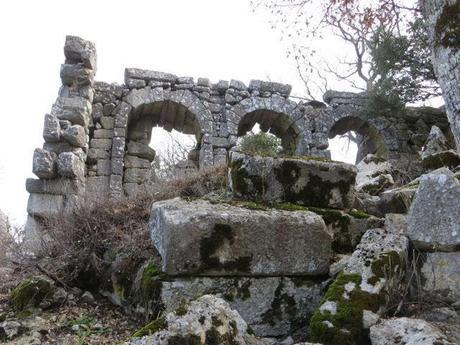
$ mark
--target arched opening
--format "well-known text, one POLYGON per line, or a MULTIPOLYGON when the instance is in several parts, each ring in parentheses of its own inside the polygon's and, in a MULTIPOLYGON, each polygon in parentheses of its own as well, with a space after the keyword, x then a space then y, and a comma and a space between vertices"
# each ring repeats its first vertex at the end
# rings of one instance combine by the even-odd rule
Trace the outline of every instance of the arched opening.
POLYGON ((127 150, 125 155, 123 181, 126 193, 131 194, 137 186, 147 183, 154 183, 160 180, 173 177, 199 168, 199 155, 201 139, 201 130, 196 117, 187 107, 169 100, 143 104, 132 110, 129 119, 126 138, 127 150))
POLYGON ((259 130, 265 133, 268 133, 273 135, 280 139, 281 148, 280 153, 291 155, 295 153, 299 137, 299 131, 292 118, 285 114, 267 110, 259 110, 246 114, 239 123, 237 133, 239 138, 243 137, 249 133, 257 133, 259 130))
POLYGON ((353 164, 357 164, 368 154, 374 154, 388 160, 388 150, 385 143, 383 135, 374 127, 367 122, 358 117, 349 116, 351 117, 345 117, 337 121, 331 128, 329 132, 329 148, 331 152, 331 158, 353 164))

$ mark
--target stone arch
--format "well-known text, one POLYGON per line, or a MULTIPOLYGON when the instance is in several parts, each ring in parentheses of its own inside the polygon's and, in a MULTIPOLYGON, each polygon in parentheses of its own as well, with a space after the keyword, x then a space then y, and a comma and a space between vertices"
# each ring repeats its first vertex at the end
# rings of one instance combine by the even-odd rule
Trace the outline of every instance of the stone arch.
POLYGON ((210 132, 212 118, 211 114, 198 97, 188 90, 181 90, 173 91, 147 88, 133 90, 126 96, 125 101, 132 107, 127 119, 126 138, 127 150, 124 157, 124 163, 123 185, 128 194, 135 192, 136 187, 146 181, 150 162, 154 160, 155 152, 149 146, 153 128, 157 126, 161 127, 168 131, 176 130, 181 133, 194 135, 198 145, 189 158, 197 168, 202 166, 201 154, 207 154, 204 150, 203 139, 206 134, 210 132))
POLYGON ((357 163, 365 156, 370 153, 374 154, 385 159, 389 159, 389 151, 384 134, 371 122, 362 118, 362 117, 354 115, 347 115, 342 117, 341 117, 330 126, 327 134, 329 139, 333 138, 337 135, 341 135, 353 130, 355 132, 363 139, 358 148, 357 163))
POLYGON ((294 154, 303 154, 305 145, 304 135, 307 130, 306 120, 296 103, 277 95, 267 98, 257 97, 252 97, 244 100, 235 106, 230 111, 231 115, 229 121, 229 126, 236 136, 240 137, 246 134, 258 122, 262 131, 272 133, 281 139, 283 149, 288 152, 294 154))

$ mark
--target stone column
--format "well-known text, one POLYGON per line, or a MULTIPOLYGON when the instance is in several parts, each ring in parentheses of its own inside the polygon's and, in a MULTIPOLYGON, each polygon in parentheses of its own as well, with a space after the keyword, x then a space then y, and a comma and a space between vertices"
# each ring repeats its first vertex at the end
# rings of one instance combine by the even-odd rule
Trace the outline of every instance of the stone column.
POLYGON ((443 92, 448 117, 458 150, 460 151, 460 49, 460 1, 456 0, 421 0, 420 3, 423 14, 427 22, 428 32, 432 50, 432 62, 440 86, 443 92))
POLYGON ((39 179, 27 179, 26 188, 30 194, 27 207, 28 219, 26 226, 26 233, 33 234, 39 234, 39 225, 42 219, 72 209, 85 192, 86 164, 91 118, 92 104, 94 93, 93 86, 96 69, 96 51, 93 43, 74 36, 67 36, 64 47, 65 63, 61 65, 60 75, 62 83, 58 96, 49 114, 45 115, 43 134, 44 142, 43 147, 35 149, 33 161, 33 172, 39 179))

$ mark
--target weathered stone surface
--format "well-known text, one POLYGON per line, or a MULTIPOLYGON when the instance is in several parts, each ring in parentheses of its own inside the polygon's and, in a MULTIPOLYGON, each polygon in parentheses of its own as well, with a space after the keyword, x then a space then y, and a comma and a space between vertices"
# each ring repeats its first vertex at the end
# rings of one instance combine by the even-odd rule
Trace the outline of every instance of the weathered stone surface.
POLYGON ((230 156, 230 170, 231 188, 235 197, 258 200, 265 202, 288 202, 302 204, 308 206, 342 208, 349 208, 353 205, 355 180, 357 171, 354 166, 344 163, 312 159, 292 158, 280 158, 253 156, 246 155, 238 152, 232 152, 230 156))
POLYGON ((343 343, 358 344, 366 341, 367 335, 362 325, 371 325, 363 317, 368 311, 378 315, 382 313, 386 308, 385 302, 380 297, 382 293, 389 294, 393 291, 398 291, 393 287, 399 285, 403 276, 404 272, 409 243, 403 233, 404 229, 395 224, 404 224, 404 220, 391 218, 385 223, 385 229, 372 229, 367 231, 362 238, 360 243, 347 262, 343 271, 328 289, 322 303, 313 316, 310 322, 310 327, 313 341, 317 341, 326 344, 339 344, 343 343))
POLYGON ((56 176, 56 163, 57 157, 56 153, 38 148, 34 150, 33 163, 33 168, 32 170, 35 175, 40 178, 48 179, 52 178, 56 176))
POLYGON ((47 217, 57 215, 63 210, 64 206, 64 196, 60 195, 40 194, 31 193, 28 200, 27 209, 28 214, 32 216, 47 217))
POLYGON ((135 68, 125 68, 125 82, 130 79, 138 79, 143 80, 147 82, 152 81, 157 81, 174 83, 178 77, 173 74, 155 71, 144 70, 135 68))
POLYGON ((60 139, 60 126, 57 117, 50 114, 46 114, 45 117, 43 133, 43 137, 46 142, 58 142, 60 139))
POLYGON ((307 333, 308 320, 319 303, 322 297, 322 291, 328 281, 320 281, 299 277, 295 278, 281 277, 254 278, 246 277, 233 278, 217 277, 194 277, 184 278, 164 279, 161 284, 161 300, 165 307, 167 312, 172 311, 185 304, 203 295, 212 293, 227 300, 231 307, 237 310, 258 337, 278 337, 290 335, 297 335, 304 338, 307 333))
POLYGON ((97 163, 97 175, 102 176, 106 176, 110 175, 112 171, 111 166, 111 160, 98 160, 97 163))
POLYGON ((392 168, 390 163, 374 155, 369 154, 360 162, 356 166, 358 170, 356 181, 356 189, 359 193, 361 191, 373 195, 377 195, 390 187, 395 183, 391 175, 392 168))
POLYGON ((145 181, 148 175, 150 170, 148 169, 131 168, 127 168, 125 171, 124 176, 124 182, 127 183, 141 183, 145 181))
POLYGON ((262 275, 310 275, 327 274, 331 252, 331 238, 321 217, 313 213, 304 211, 285 211, 275 210, 265 211, 253 210, 222 204, 214 204, 201 200, 190 202, 180 199, 174 199, 153 203, 149 226, 154 243, 162 258, 162 270, 171 275, 185 274, 202 275, 262 275))
POLYGON ((128 168, 137 168, 150 169, 151 166, 151 162, 147 159, 143 159, 136 156, 126 155, 125 158, 125 167, 128 168))
POLYGON ((258 90, 256 91, 263 92, 267 92, 278 93, 283 96, 289 96, 290 93, 292 89, 291 85, 278 83, 274 82, 270 82, 257 80, 251 80, 249 84, 249 91, 258 90))
POLYGON ((83 148, 88 146, 88 142, 86 133, 84 127, 83 127, 79 125, 72 125, 65 129, 62 133, 62 137, 68 142, 72 145, 77 147, 81 147, 83 148))
POLYGON ((59 155, 57 162, 58 169, 59 175, 66 177, 82 179, 85 175, 85 164, 78 156, 71 152, 64 152, 59 155))
POLYGON ((153 158, 154 160, 156 154, 155 150, 150 147, 146 144, 134 141, 129 141, 127 147, 128 145, 128 154, 149 160, 149 161, 153 161, 153 158))
POLYGON ((433 325, 423 320, 403 317, 383 320, 370 328, 370 338, 373 345, 398 345, 402 344, 411 345, 454 345, 454 343, 450 342, 440 329, 433 325))
POLYGON ((112 140, 110 139, 91 139, 90 143, 90 147, 92 148, 106 150, 110 150, 112 147, 112 140))
POLYGON ((90 85, 94 77, 94 71, 91 69, 85 68, 81 62, 77 64, 62 64, 61 66, 60 75, 63 85, 70 86, 76 86, 80 87, 90 85))
POLYGON ((99 130, 95 130, 93 135, 95 139, 111 139, 113 136, 113 130, 107 129, 97 129, 99 130))
POLYGON ((454 150, 452 150, 446 138, 439 127, 433 125, 424 148, 421 154, 422 161, 425 168, 432 169, 436 169, 445 166, 450 167, 454 167, 460 164, 460 155, 454 150))
POLYGON ((51 114, 56 115, 58 119, 71 121, 73 124, 77 124, 85 127, 88 126, 90 113, 91 113, 91 105, 88 100, 80 97, 69 98, 65 97, 58 97, 54 105, 53 106, 51 114))
POLYGON ((156 321, 159 326, 153 335, 129 341, 124 345, 161 345, 184 344, 205 345, 209 344, 230 345, 263 345, 263 342, 253 336, 248 334, 248 326, 241 316, 236 311, 232 310, 227 302, 212 295, 206 295, 190 303, 185 313, 173 312, 167 314, 164 318, 156 321))
POLYGON ((95 196, 97 198, 101 196, 102 195, 106 195, 109 191, 109 176, 95 176, 91 177, 87 177, 86 180, 86 192, 87 194, 95 196))
POLYGON ((451 171, 445 168, 441 168, 429 174, 423 175, 420 179, 420 184, 413 201, 408 216, 408 232, 407 234, 417 247, 423 250, 436 250, 447 251, 458 250, 460 247, 460 183, 451 171))
POLYGON ((53 179, 36 179, 28 178, 26 181, 26 190, 30 193, 53 194, 61 195, 72 194, 79 194, 83 189, 83 185, 77 181, 72 179, 65 178, 53 179))
POLYGON ((80 37, 67 35, 64 48, 64 52, 66 59, 66 63, 76 64, 77 63, 82 63, 87 68, 95 70, 96 68, 96 51, 94 43, 84 40, 80 37))
POLYGON ((454 301, 460 300, 460 252, 456 252, 446 253, 438 252, 436 253, 427 253, 426 258, 421 270, 424 280, 423 287, 427 294, 442 297, 454 301))

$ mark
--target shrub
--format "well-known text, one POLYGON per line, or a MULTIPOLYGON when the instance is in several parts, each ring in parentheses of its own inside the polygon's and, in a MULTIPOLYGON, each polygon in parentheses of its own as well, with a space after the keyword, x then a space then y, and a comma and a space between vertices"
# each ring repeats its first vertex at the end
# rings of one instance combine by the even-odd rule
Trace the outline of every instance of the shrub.
POLYGON ((132 280, 136 269, 145 261, 155 256, 155 252, 148 230, 148 223, 150 215, 151 204, 156 201, 177 197, 193 197, 202 196, 216 190, 225 190, 226 180, 226 167, 213 167, 181 178, 177 178, 146 187, 142 193, 130 198, 102 199, 97 196, 87 196, 86 200, 75 207, 71 212, 48 218, 44 220, 45 237, 42 244, 41 265, 65 284, 88 290, 95 290, 101 288, 111 289, 111 278, 106 276, 111 266, 116 264, 121 257, 124 264, 129 262, 129 269, 123 269, 123 277, 119 276, 118 279, 126 283, 132 280))
POLYGON ((275 156, 280 153, 282 149, 281 144, 281 139, 280 139, 272 134, 261 132, 256 134, 250 133, 243 137, 238 144, 238 149, 243 152, 249 154, 255 155, 270 156, 275 156))

